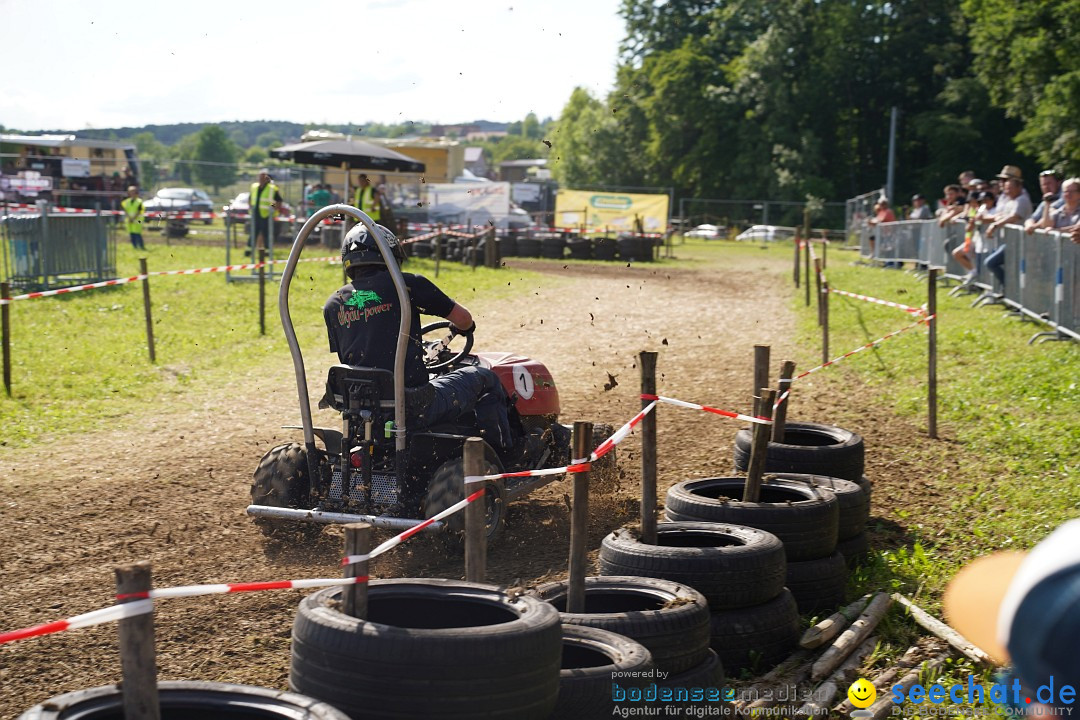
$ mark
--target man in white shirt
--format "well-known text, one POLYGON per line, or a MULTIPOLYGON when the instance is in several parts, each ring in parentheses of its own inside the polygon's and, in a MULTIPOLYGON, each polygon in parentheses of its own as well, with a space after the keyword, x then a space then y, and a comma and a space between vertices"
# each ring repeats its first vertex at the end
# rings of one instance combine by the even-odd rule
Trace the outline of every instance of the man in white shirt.
MULTIPOLYGON (((998 201, 995 219, 986 229, 986 237, 992 238, 998 229, 1008 224, 1022 224, 1032 213, 1032 206, 1030 198, 1024 189, 1021 170, 1017 166, 1005 165, 997 177, 1004 182, 1004 191, 998 201)), ((1005 283, 1004 264, 1006 246, 1003 242, 986 258, 985 265, 994 275, 1003 289, 1005 283)))

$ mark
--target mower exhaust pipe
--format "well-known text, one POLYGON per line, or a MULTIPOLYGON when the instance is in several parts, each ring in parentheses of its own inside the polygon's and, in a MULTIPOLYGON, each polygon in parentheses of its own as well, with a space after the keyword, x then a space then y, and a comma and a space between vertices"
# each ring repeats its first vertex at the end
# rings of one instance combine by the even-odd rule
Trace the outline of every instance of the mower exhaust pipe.
MULTIPOLYGON (((427 521, 381 516, 329 512, 312 509, 308 510, 258 505, 249 505, 246 510, 247 516, 282 520, 331 524, 368 523, 376 527, 397 530, 407 530, 427 521)), ((425 531, 442 531, 445 527, 443 522, 437 521, 424 528, 425 531)))

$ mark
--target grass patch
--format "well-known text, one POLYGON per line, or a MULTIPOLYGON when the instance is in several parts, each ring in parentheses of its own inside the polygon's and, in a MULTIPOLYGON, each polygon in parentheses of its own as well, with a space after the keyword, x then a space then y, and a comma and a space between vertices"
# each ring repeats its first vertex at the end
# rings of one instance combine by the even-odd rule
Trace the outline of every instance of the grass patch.
MULTIPOLYGON (((193 386, 209 387, 238 372, 265 366, 271 357, 287 363, 288 351, 277 313, 277 280, 267 285, 266 336, 259 335, 257 282, 226 282, 224 272, 204 275, 153 277, 150 281, 157 364, 149 363, 141 287, 139 283, 14 303, 11 307, 13 395, 0 397, 0 420, 5 430, 0 446, 25 447, 50 437, 122 418, 149 404, 182 404, 193 386)), ((298 337, 306 357, 324 361, 327 342, 320 309, 329 295, 343 283, 339 263, 298 264, 291 287, 290 305, 298 337)), ((448 295, 468 306, 516 295, 526 282, 535 285, 541 276, 534 273, 497 271, 443 262, 437 282, 448 295)), ((149 251, 139 254, 128 245, 118 243, 117 270, 120 277, 138 274, 138 256, 146 254, 150 271, 208 267, 225 264, 224 247, 175 243, 166 247, 150 235, 149 251)), ((412 259, 404 269, 434 278, 432 262, 412 259)), ((310 245, 303 257, 337 255, 335 250, 310 245)), ((242 249, 232 252, 232 263, 246 262, 242 249)))
MULTIPOLYGON (((1058 342, 1029 346, 1026 341, 1039 327, 1004 317, 1000 307, 970 308, 973 296, 947 297, 947 288, 938 288, 939 439, 888 451, 921 470, 921 477, 891 478, 891 482, 925 483, 925 497, 907 507, 873 507, 876 520, 899 525, 911 540, 906 546, 879 552, 851 578, 851 595, 877 590, 904 592, 932 612, 940 613, 940 598, 947 581, 970 559, 997 549, 1028 549, 1065 521, 1080 513, 1080 405, 1075 401, 1080 370, 1080 349, 1076 344, 1058 342)), ((838 393, 860 385, 867 387, 875 407, 854 408, 852 412, 889 413, 926 430, 927 331, 921 327, 820 373, 823 385, 838 393)), ((854 265, 852 254, 831 254, 827 275, 832 287, 919 307, 927 300, 927 283, 906 272, 854 265)), ((830 355, 836 356, 911 323, 911 317, 899 310, 832 295, 830 301, 830 355)), ((910 621, 891 621, 879 633, 892 656, 901 652, 919 635, 910 621)), ((801 345, 806 349, 821 348, 815 308, 806 308, 801 290, 792 301, 800 314, 801 345)), ((968 662, 950 663, 937 681, 945 685, 966 681, 968 674, 987 685, 995 681, 992 673, 974 669, 968 662)), ((820 350, 806 353, 804 368, 820 363, 820 350)), ((907 705, 904 717, 919 717, 920 706, 907 705)))

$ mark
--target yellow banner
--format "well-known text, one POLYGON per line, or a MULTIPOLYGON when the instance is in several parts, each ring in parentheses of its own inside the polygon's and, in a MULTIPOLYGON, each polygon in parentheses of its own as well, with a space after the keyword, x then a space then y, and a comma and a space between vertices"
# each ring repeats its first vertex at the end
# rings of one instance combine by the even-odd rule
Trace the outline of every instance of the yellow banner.
POLYGON ((666 233, 669 208, 669 196, 658 194, 640 194, 560 189, 556 195, 555 224, 560 227, 575 227, 585 224, 588 230, 603 231, 608 228, 614 231, 634 231, 635 219, 640 217, 645 233, 666 233))

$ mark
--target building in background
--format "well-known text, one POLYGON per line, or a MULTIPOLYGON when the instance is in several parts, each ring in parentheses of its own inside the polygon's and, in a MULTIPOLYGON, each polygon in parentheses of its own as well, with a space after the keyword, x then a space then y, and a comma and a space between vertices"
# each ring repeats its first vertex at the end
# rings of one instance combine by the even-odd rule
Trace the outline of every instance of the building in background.
POLYGON ((97 205, 110 209, 125 194, 127 186, 138 183, 138 164, 135 145, 130 143, 79 138, 74 135, 28 135, 0 134, 0 192, 4 201, 11 203, 33 203, 42 199, 61 206, 91 208, 97 205))

